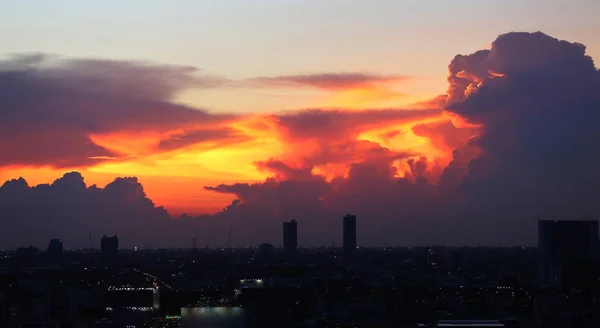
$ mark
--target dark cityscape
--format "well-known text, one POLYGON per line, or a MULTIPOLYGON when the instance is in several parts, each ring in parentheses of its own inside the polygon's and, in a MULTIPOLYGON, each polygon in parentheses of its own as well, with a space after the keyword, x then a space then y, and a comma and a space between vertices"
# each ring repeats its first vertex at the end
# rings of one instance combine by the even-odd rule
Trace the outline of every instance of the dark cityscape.
POLYGON ((197 247, 197 238, 191 234, 189 249, 120 249, 118 236, 103 236, 100 249, 67 249, 59 239, 51 239, 47 251, 31 247, 3 252, 0 264, 0 310, 2 327, 335 327, 597 327, 600 322, 600 288, 598 221, 539 221, 539 247, 392 247, 366 248, 357 243, 356 217, 349 214, 339 221, 345 237, 342 247, 307 248, 298 246, 296 221, 284 222, 282 226, 282 248, 267 244, 243 248, 227 248, 197 247))
POLYGON ((102 0, 0 1, 0 328, 600 328, 600 68, 600 0, 102 0))

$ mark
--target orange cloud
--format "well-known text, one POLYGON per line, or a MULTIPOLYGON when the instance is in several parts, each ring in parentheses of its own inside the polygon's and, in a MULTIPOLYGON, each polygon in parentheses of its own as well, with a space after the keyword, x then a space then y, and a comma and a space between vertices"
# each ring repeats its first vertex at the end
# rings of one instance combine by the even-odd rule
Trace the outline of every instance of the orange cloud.
POLYGON ((459 128, 455 127, 452 121, 443 119, 438 121, 422 123, 412 126, 411 130, 416 135, 424 137, 430 140, 432 146, 438 149, 443 150, 450 151, 463 145, 475 134, 476 130, 472 128, 459 128))
POLYGON ((141 63, 103 60, 79 60, 42 56, 16 56, 0 62, 0 140, 0 155, 8 160, 0 161, 0 165, 15 164, 62 167, 81 167, 93 165, 111 159, 115 160, 173 149, 188 144, 181 139, 200 138, 230 138, 232 133, 215 132, 223 123, 233 119, 230 115, 217 115, 201 110, 174 103, 170 99, 186 87, 211 88, 220 83, 218 79, 199 74, 196 69, 190 67, 150 65, 141 63), (17 144, 6 140, 18 140, 17 144), (178 136, 178 141, 173 140, 173 136, 178 136))
POLYGON ((363 87, 340 90, 334 93, 323 102, 323 107, 361 108, 393 106, 398 100, 408 97, 408 95, 402 92, 394 90, 385 86, 367 86, 363 87))
POLYGON ((320 107, 329 108, 370 108, 395 107, 398 100, 410 96, 403 92, 396 89, 398 85, 408 82, 413 79, 412 77, 397 75, 381 75, 366 73, 324 73, 320 74, 295 75, 270 77, 260 77, 247 80, 248 84, 260 87, 281 88, 311 88, 320 90, 328 93, 327 98, 318 104, 320 107))
MULTIPOLYGON (((186 84, 214 87, 213 80, 204 82, 190 68, 150 67, 132 63, 86 61, 49 64, 37 58, 12 59, 11 70, 0 71, 0 150, 2 154, 0 178, 28 177, 7 182, 0 189, 0 208, 7 224, 1 239, 13 243, 45 238, 57 222, 69 228, 66 237, 86 244, 88 231, 124 233, 128 244, 161 238, 178 243, 192 231, 204 233, 206 239, 218 244, 217 234, 232 223, 245 232, 243 245, 255 244, 280 233, 281 219, 301 219, 315 245, 329 242, 342 214, 353 212, 367 223, 360 229, 366 240, 377 242, 381 226, 393 237, 402 236, 406 243, 423 243, 423 235, 436 242, 447 236, 486 243, 503 239, 514 234, 514 225, 525 223, 522 235, 510 241, 527 242, 536 233, 533 219, 556 211, 566 217, 583 213, 600 213, 597 200, 600 158, 598 154, 597 109, 600 102, 600 75, 583 45, 557 40, 541 33, 512 33, 500 36, 490 49, 454 58, 449 67, 447 95, 410 106, 391 106, 386 109, 362 108, 309 109, 262 115, 235 116, 211 113, 175 103, 170 99, 186 84), (158 205, 166 205, 172 214, 218 212, 213 215, 174 218, 158 205), (75 166, 88 179, 77 173, 66 172, 75 166), (147 76, 166 76, 165 81, 147 76), (37 183, 53 183, 33 188, 37 183)), ((294 84, 310 83, 333 94, 364 88, 373 92, 379 82, 365 82, 365 77, 337 77, 326 83, 321 75, 315 82, 304 77, 294 84)))
POLYGON ((233 115, 217 114, 175 103, 173 99, 186 88, 212 88, 226 81, 203 75, 189 67, 151 65, 133 62, 60 59, 41 56, 25 60, 21 57, 9 59, 11 71, 0 71, 0 85, 5 85, 3 101, 11 105, 0 107, 4 137, 0 143, 0 152, 6 155, 0 162, 6 179, 18 176, 34 177, 30 183, 46 183, 72 169, 80 170, 92 182, 104 186, 116 176, 136 176, 144 183, 146 192, 153 200, 175 212, 213 212, 231 202, 233 196, 224 194, 217 195, 199 187, 224 182, 252 182, 271 177, 278 180, 310 178, 316 174, 330 181, 348 175, 353 164, 362 162, 377 163, 392 161, 397 170, 396 175, 403 176, 415 170, 408 164, 421 156, 426 156, 431 164, 449 156, 449 149, 437 147, 427 136, 414 134, 412 126, 438 120, 442 111, 439 101, 406 107, 372 108, 368 106, 383 100, 393 100, 404 95, 390 88, 391 84, 406 81, 408 77, 353 73, 304 75, 254 79, 253 83, 274 86, 312 87, 332 93, 327 103, 336 108, 308 109, 282 112, 269 115, 233 115))
POLYGON ((251 79, 248 81, 261 85, 272 87, 311 87, 323 90, 332 91, 348 89, 356 89, 369 87, 405 81, 410 79, 410 77, 398 75, 393 76, 372 74, 366 73, 324 73, 322 74, 294 75, 271 77, 260 77, 251 79))

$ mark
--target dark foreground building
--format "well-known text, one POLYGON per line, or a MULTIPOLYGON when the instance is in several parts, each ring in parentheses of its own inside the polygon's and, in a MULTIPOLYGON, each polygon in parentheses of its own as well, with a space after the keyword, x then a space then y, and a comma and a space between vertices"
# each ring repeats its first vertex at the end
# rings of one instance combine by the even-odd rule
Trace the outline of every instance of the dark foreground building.
POLYGON ((356 224, 356 216, 348 214, 343 219, 343 243, 344 253, 350 256, 355 254, 357 245, 356 224))
POLYGON ((579 277, 572 273, 579 273, 592 272, 595 265, 599 240, 598 221, 591 220, 573 221, 563 221, 541 220, 539 224, 540 273, 540 284, 554 287, 573 287, 568 285, 574 283, 585 283, 583 276, 579 277))
POLYGON ((296 254, 297 250, 297 223, 294 219, 289 222, 283 222, 283 239, 284 251, 287 256, 292 256, 296 254))
POLYGON ((101 251, 105 256, 110 257, 114 257, 118 255, 119 247, 118 237, 116 236, 103 236, 101 242, 101 251))

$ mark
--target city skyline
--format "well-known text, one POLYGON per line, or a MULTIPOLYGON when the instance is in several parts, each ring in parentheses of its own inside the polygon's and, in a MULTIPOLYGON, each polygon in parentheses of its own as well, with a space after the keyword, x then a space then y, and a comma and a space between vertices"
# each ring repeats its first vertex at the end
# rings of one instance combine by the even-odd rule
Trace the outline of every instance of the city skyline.
POLYGON ((79 248, 89 244, 90 236, 121 235, 125 246, 189 246, 190 234, 196 235, 198 245, 227 245, 232 237, 235 245, 280 244, 282 222, 298 221, 298 239, 306 246, 341 244, 340 218, 347 213, 356 214, 360 245, 467 245, 536 244, 538 219, 598 219, 600 207, 594 196, 599 194, 600 134, 595 126, 600 118, 600 74, 597 67, 600 41, 594 33, 600 26, 591 13, 600 10, 598 2, 585 0, 575 8, 562 1, 504 2, 498 16, 492 17, 495 0, 483 5, 468 0, 470 11, 458 10, 440 0, 438 9, 457 21, 449 21, 427 5, 380 1, 378 5, 332 1, 328 7, 316 2, 276 4, 267 0, 253 6, 234 1, 224 4, 192 3, 180 18, 183 1, 169 5, 158 0, 136 4, 143 16, 130 11, 132 4, 77 5, 69 0, 47 10, 65 17, 61 24, 39 17, 40 10, 25 18, 29 4, 0 3, 0 10, 14 14, 0 25, 3 58, 0 62, 0 219, 3 224, 0 247, 44 245, 53 237, 79 248), (459 19, 471 18, 483 28, 466 33, 459 19), (282 15, 297 11, 305 20, 281 20, 282 15), (419 12, 432 21, 427 28, 412 15, 419 12), (47 28, 48 40, 43 43, 34 31, 47 28), (88 16, 91 12, 108 19, 103 25, 88 16), (149 16, 168 26, 158 32, 149 16), (200 41, 190 43, 197 29, 200 41), (6 38, 20 30, 20 38, 6 38))

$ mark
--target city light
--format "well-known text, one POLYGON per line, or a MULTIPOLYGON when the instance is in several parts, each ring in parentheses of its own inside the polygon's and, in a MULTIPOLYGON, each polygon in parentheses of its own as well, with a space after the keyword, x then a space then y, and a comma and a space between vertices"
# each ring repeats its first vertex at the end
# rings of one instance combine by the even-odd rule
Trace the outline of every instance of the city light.
POLYGON ((120 287, 110 286, 106 289, 109 291, 152 291, 156 288, 148 287, 120 287))
MULTIPOLYGON (((151 307, 120 307, 116 309, 124 309, 129 310, 143 312, 147 312, 155 310, 151 307)), ((105 310, 111 312, 115 310, 115 308, 113 307, 106 307, 105 310)))

